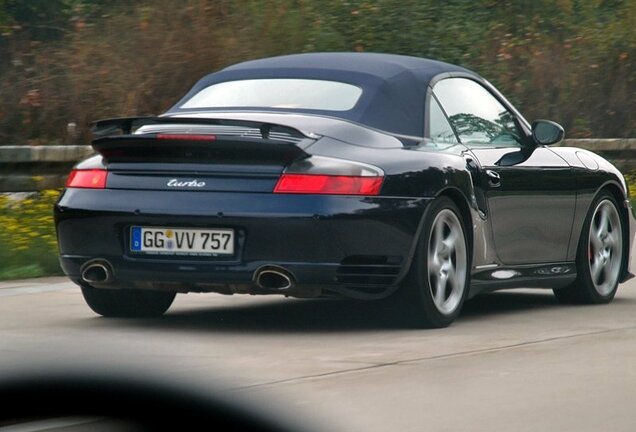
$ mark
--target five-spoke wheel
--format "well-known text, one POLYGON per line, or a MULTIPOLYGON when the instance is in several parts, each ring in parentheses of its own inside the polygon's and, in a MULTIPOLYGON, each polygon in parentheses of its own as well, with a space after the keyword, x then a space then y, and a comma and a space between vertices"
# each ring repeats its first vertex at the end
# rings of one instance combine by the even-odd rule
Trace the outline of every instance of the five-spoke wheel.
POLYGON ((467 268, 466 243, 462 225, 457 215, 450 209, 446 208, 440 211, 435 218, 428 242, 429 246, 428 250, 427 263, 429 284, 433 301, 438 311, 444 314, 449 314, 454 312, 462 301, 464 293, 467 268))
POLYGON ((618 285, 623 265, 623 231, 622 222, 616 201, 610 193, 602 192, 594 201, 586 218, 580 238, 576 260, 577 270, 577 279, 570 286, 554 290, 556 296, 560 301, 580 303, 609 303, 615 295, 618 285))
POLYGON ((409 324, 419 327, 444 327, 450 325, 459 314, 468 290, 470 261, 466 231, 459 209, 450 198, 442 196, 431 203, 424 221, 415 255, 410 272, 405 284, 396 294, 401 301, 400 312, 402 317, 409 320, 409 324))
POLYGON ((592 282, 597 292, 604 297, 608 295, 615 289, 620 273, 622 261, 622 237, 620 216, 613 202, 608 199, 604 199, 597 205, 592 218, 589 234, 589 267, 592 282))

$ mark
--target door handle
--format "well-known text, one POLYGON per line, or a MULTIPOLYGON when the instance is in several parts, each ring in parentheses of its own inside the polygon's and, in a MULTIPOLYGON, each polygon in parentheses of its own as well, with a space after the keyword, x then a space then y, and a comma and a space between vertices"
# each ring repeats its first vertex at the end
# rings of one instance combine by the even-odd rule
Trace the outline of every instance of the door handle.
POLYGON ((494 187, 498 187, 501 186, 501 179, 500 175, 496 171, 490 170, 486 170, 486 173, 488 177, 490 186, 494 187))

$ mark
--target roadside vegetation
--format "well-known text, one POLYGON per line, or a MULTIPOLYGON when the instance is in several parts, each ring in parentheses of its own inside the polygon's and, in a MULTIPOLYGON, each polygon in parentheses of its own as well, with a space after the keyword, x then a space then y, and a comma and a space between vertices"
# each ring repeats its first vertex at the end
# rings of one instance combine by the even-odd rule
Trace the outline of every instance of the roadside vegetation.
MULTIPOLYGON (((636 2, 629 0, 536 0, 530 3, 508 0, 443 1, 431 0, 181 0, 27 0, 0 0, 0 145, 87 144, 90 139, 88 124, 98 118, 158 114, 174 104, 202 75, 238 61, 288 53, 324 51, 376 51, 430 57, 462 65, 489 77, 530 119, 549 118, 564 124, 568 137, 636 137, 636 2), (69 136, 67 124, 76 123, 76 132, 69 136)), ((0 194, 0 279, 31 277, 58 273, 51 207, 59 191, 46 191, 19 199, 0 194)), ((636 172, 628 175, 633 197, 636 193, 636 172)))
POLYGON ((48 275, 61 274, 58 263, 56 238, 53 224, 52 207, 59 194, 59 190, 48 190, 19 197, 0 194, 0 267, 0 280, 36 277, 48 275))
POLYGON ((202 75, 241 60, 295 52, 332 51, 379 51, 436 58, 469 67, 492 80, 530 119, 550 118, 563 124, 569 137, 636 137, 636 2, 629 0, 537 0, 529 2, 506 0, 445 1, 427 0, 318 0, 143 0, 132 2, 117 0, 0 0, 0 144, 88 142, 87 123, 101 117, 160 113, 176 101, 202 75), (66 135, 66 124, 77 123, 80 132, 77 138, 66 135))
POLYGON ((625 178, 628 186, 631 199, 632 209, 636 211, 636 171, 633 171, 626 174, 625 173, 625 178))

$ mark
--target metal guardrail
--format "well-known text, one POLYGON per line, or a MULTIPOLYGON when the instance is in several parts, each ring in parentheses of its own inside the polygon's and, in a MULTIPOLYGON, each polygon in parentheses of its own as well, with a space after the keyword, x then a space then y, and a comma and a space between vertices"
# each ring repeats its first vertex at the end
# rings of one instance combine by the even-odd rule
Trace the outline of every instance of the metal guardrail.
MULTIPOLYGON (((62 187, 70 170, 75 163, 94 153, 93 149, 89 146, 64 145, 66 146, 0 146, 0 192, 25 192, 62 187)), ((560 145, 564 146, 579 147, 593 151, 605 157, 623 172, 628 172, 636 169, 636 137, 627 139, 567 139, 560 145)))
POLYGON ((73 145, 63 146, 0 146, 0 192, 27 192, 62 187, 71 168, 79 161, 94 153, 93 149, 89 146, 77 146, 73 145))

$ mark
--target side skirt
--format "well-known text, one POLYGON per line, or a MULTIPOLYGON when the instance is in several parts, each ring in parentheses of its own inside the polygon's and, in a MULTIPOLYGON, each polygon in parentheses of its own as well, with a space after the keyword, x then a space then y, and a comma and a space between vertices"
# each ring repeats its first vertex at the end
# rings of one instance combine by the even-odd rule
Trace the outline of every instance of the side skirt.
POLYGON ((527 265, 507 266, 492 265, 486 266, 480 266, 473 268, 469 298, 473 297, 479 293, 512 288, 558 288, 563 287, 573 282, 576 278, 576 268, 574 262, 562 262, 558 263, 544 263, 527 265))

